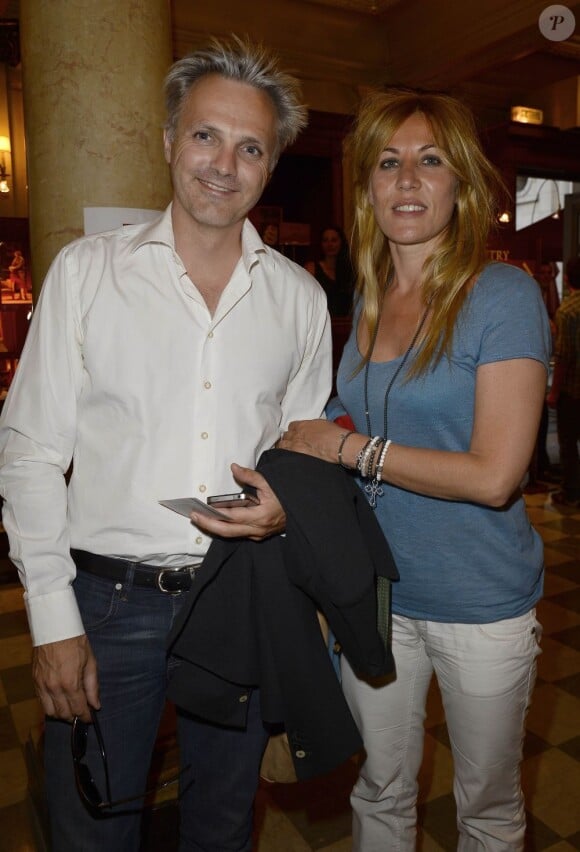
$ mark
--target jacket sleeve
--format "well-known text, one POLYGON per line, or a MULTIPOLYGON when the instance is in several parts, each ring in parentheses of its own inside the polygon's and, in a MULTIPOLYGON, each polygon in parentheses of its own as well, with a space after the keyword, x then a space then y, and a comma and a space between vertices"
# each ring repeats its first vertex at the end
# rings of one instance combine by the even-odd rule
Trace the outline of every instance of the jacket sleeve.
MULTIPOLYGON (((386 633, 380 629, 377 601, 377 577, 384 577, 387 583, 398 578, 398 573, 388 544, 373 513, 361 491, 348 473, 338 466, 304 454, 274 449, 263 454, 257 468, 266 478, 286 511, 287 568, 289 579, 314 600, 327 617, 331 628, 353 668, 361 674, 378 675, 390 672, 394 667, 391 652, 383 637, 386 633)), ((381 614, 388 619, 388 611, 381 614)))

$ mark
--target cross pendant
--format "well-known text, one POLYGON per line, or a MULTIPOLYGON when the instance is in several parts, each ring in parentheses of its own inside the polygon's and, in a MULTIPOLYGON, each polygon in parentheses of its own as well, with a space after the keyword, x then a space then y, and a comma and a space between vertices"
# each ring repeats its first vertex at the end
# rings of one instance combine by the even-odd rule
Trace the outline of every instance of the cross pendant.
POLYGON ((377 504, 377 497, 382 497, 384 492, 382 487, 380 483, 377 479, 373 478, 364 487, 365 492, 369 495, 369 503, 371 508, 375 509, 377 504))

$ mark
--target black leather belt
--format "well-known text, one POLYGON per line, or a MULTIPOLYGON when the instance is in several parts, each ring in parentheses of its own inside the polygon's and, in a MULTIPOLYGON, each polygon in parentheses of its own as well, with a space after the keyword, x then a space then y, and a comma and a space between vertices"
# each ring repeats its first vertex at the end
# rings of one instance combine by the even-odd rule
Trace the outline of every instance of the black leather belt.
POLYGON ((178 568, 163 568, 111 557, 73 549, 71 555, 78 570, 121 583, 125 582, 131 569, 133 569, 133 582, 134 586, 153 588, 167 594, 177 594, 189 590, 192 584, 196 568, 201 564, 201 559, 198 563, 178 568))

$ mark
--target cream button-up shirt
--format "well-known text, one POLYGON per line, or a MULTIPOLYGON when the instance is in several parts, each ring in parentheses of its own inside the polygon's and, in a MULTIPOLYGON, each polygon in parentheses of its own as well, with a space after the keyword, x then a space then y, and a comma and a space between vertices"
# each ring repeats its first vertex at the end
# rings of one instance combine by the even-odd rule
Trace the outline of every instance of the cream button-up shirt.
POLYGON ((158 500, 189 496, 204 497, 238 488, 230 473, 231 461, 253 468, 262 452, 272 446, 291 420, 321 417, 331 388, 331 336, 324 292, 305 270, 262 243, 250 221, 244 222, 241 257, 212 317, 175 251, 170 206, 157 221, 79 239, 60 251, 47 276, 0 422, 0 490, 5 499, 3 521, 10 540, 10 556, 18 567, 35 645, 69 638, 84 632, 71 583, 76 575, 70 547, 162 566, 179 566, 205 554, 211 540, 186 519, 159 505, 158 500), (68 489, 64 476, 73 462, 68 489))

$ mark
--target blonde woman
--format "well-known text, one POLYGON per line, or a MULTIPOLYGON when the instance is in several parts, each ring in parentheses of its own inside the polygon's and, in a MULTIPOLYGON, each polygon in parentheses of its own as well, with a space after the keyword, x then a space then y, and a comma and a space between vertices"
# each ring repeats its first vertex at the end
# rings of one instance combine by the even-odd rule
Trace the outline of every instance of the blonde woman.
POLYGON ((416 842, 417 775, 422 759, 426 694, 433 674, 439 682, 454 762, 459 851, 504 852, 523 849, 525 818, 520 773, 524 720, 534 682, 540 632, 534 608, 543 590, 543 544, 529 523, 519 488, 533 452, 546 385, 550 343, 549 321, 535 280, 516 268, 486 261, 486 242, 502 184, 482 152, 471 113, 458 101, 443 94, 397 89, 371 95, 361 107, 351 140, 355 190, 354 252, 358 276, 353 331, 343 353, 337 384, 339 397, 329 405, 329 420, 293 422, 281 440, 281 447, 307 453, 354 470, 390 544, 401 576, 393 588, 393 650, 397 673, 387 684, 363 681, 342 661, 343 688, 363 735, 367 756, 352 794, 354 850, 412 852, 416 842), (331 421, 341 414, 351 417, 353 432, 331 421))

